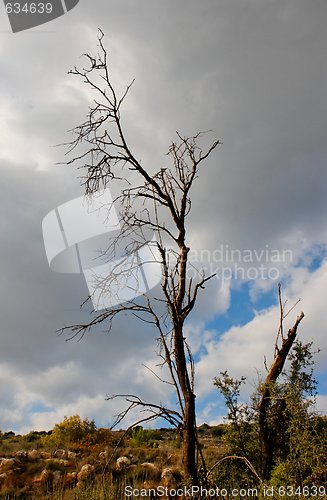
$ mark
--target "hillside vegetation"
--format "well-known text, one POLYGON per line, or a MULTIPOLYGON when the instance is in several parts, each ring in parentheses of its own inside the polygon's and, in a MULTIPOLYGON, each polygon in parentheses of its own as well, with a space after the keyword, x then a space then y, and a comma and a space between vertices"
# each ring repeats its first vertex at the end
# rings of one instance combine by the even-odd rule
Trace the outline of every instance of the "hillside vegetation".
MULTIPOLYGON (((31 432, 24 436, 16 435, 12 432, 0 433, 0 499, 57 499, 117 500, 127 498, 189 498, 190 486, 183 481, 181 462, 181 437, 174 429, 144 429, 140 426, 128 431, 115 431, 96 427, 93 421, 75 415, 56 425, 51 432, 31 432)), ((287 485, 287 478, 279 478, 280 484, 274 483, 274 490, 270 490, 259 481, 244 460, 228 457, 229 445, 230 424, 223 424, 213 427, 204 424, 198 430, 199 440, 207 468, 207 479, 202 469, 203 482, 208 498, 242 498, 246 497, 301 498, 325 498, 326 476, 326 464, 322 462, 306 477, 298 490, 283 490, 287 485)), ((323 417, 316 417, 316 429, 322 442, 326 440, 327 419, 323 417)), ((205 489, 200 496, 194 489, 192 498, 205 498, 205 489)))

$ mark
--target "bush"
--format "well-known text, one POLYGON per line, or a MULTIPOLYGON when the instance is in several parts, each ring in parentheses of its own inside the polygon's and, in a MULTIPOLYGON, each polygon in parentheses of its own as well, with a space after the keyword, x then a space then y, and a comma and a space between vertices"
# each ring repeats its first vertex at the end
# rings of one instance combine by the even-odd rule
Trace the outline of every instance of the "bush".
POLYGON ((226 433, 226 426, 222 424, 221 424, 212 428, 211 432, 213 437, 220 438, 226 433))
POLYGON ((132 444, 135 446, 140 446, 145 444, 149 444, 152 441, 157 440, 161 440, 162 438, 160 432, 161 431, 150 429, 145 429, 144 430, 142 426, 138 426, 132 429, 132 444))
POLYGON ((113 434, 111 429, 105 428, 99 428, 98 430, 97 428, 95 439, 98 444, 105 445, 112 445, 113 441, 113 434))
POLYGON ((36 431, 30 431, 25 437, 27 443, 31 443, 36 441, 40 439, 40 433, 36 431))
POLYGON ((64 417, 64 420, 60 424, 56 424, 51 434, 42 438, 42 442, 45 444, 55 446, 67 446, 72 443, 83 445, 95 444, 97 428, 94 421, 87 419, 82 420, 78 414, 70 417, 64 417))

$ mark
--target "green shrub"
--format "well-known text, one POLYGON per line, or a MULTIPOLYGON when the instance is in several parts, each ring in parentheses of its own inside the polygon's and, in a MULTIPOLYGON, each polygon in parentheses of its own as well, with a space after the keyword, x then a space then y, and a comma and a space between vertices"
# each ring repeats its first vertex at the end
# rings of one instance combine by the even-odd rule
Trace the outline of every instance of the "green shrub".
POLYGON ((145 429, 144 430, 142 426, 138 426, 132 429, 131 441, 132 439, 132 445, 136 446, 140 446, 145 444, 149 444, 151 441, 160 440, 162 439, 160 431, 151 429, 145 429))
POLYGON ((87 419, 82 420, 78 414, 70 417, 64 417, 64 420, 60 424, 56 424, 51 434, 41 438, 43 443, 52 446, 66 446, 71 443, 82 444, 86 445, 95 443, 97 429, 94 421, 87 419))
POLYGON ((211 433, 213 437, 220 438, 226 433, 226 426, 222 424, 221 424, 212 428, 211 433))

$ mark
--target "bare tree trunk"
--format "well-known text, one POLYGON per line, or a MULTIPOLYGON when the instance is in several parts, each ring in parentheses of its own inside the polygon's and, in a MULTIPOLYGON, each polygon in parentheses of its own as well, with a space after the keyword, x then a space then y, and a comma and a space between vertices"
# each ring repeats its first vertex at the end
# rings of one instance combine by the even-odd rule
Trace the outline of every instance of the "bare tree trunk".
POLYGON ((192 393, 187 396, 187 398, 185 401, 185 409, 183 441, 183 468, 185 479, 188 477, 192 480, 192 484, 195 485, 197 484, 197 474, 196 451, 196 427, 195 404, 195 395, 192 393))
POLYGON ((195 396, 193 392, 193 384, 190 380, 187 364, 182 326, 175 329, 174 336, 175 348, 177 371, 180 385, 184 401, 183 428, 183 452, 182 456, 183 470, 185 479, 191 479, 193 484, 197 484, 196 441, 196 423, 195 400, 195 396))
MULTIPOLYGON (((274 359, 262 388, 262 393, 259 405, 259 434, 262 471, 261 471, 263 480, 268 479, 270 474, 273 463, 274 447, 274 440, 273 429, 270 428, 268 411, 271 405, 271 394, 272 384, 277 380, 283 369, 288 355, 296 338, 297 333, 297 329, 304 316, 303 312, 297 317, 293 327, 288 332, 287 337, 283 338, 283 332, 282 323, 285 316, 283 312, 283 307, 280 299, 281 311, 281 322, 275 345, 275 354, 274 359), (280 334, 282 343, 280 349, 277 344, 280 334)), ((281 298, 279 287, 279 297, 281 298)))
POLYGON ((259 437, 260 443, 261 465, 261 473, 263 480, 266 480, 269 476, 271 470, 273 457, 273 438, 270 431, 268 423, 268 413, 270 393, 270 388, 265 387, 260 403, 259 408, 259 437))

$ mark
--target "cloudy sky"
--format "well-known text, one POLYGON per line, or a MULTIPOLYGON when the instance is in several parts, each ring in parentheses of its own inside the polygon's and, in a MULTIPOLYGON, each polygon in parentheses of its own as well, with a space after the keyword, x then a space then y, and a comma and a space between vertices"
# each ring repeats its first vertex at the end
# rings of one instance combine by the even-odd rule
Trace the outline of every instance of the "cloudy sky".
POLYGON ((123 121, 132 148, 144 164, 160 168, 166 160, 165 154, 176 130, 188 136, 200 130, 211 130, 205 140, 221 139, 222 144, 214 153, 194 186, 192 214, 189 221, 189 242, 197 257, 203 250, 204 265, 219 273, 207 288, 187 326, 196 360, 199 422, 218 423, 226 411, 211 382, 225 368, 234 376, 248 376, 244 397, 251 393, 265 356, 270 360, 279 317, 275 299, 279 279, 290 306, 301 297, 301 302, 289 317, 290 325, 302 309, 305 313, 299 336, 322 350, 316 357, 316 374, 319 380, 318 410, 327 412, 326 332, 327 246, 327 138, 327 33, 325 26, 327 3, 323 0, 156 0, 81 1, 71 12, 43 26, 12 34, 4 7, 0 7, 0 191, 0 297, 0 429, 26 432, 32 429, 49 429, 66 415, 76 414, 95 419, 99 425, 110 425, 122 404, 104 401, 107 393, 136 393, 149 400, 169 401, 170 395, 143 365, 155 366, 155 332, 127 317, 120 319, 108 336, 104 327, 76 342, 56 332, 65 325, 89 319, 90 307, 78 308, 88 292, 82 275, 55 273, 49 268, 42 238, 42 219, 57 206, 83 194, 76 170, 63 165, 65 149, 54 145, 70 140, 67 131, 84 120, 92 96, 75 78, 66 74, 74 65, 83 66, 81 54, 97 52, 97 28, 104 30, 115 85, 120 90, 135 77, 135 81, 123 110, 123 121), (235 271, 235 263, 244 270, 234 279, 222 279, 222 269, 235 271), (230 257, 229 250, 238 250, 242 263, 230 257), (266 275, 257 271, 264 262, 266 275))

